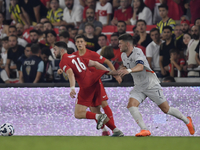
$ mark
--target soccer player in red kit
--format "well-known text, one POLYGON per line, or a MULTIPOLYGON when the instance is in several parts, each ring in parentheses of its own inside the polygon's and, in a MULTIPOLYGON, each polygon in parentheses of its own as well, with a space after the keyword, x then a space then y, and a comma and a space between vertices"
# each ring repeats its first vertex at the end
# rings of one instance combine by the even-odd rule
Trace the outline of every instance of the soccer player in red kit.
MULTIPOLYGON (((79 119, 92 119, 97 120, 97 129, 101 129, 104 123, 111 129, 115 128, 114 129, 113 132, 113 136, 123 136, 123 133, 118 129, 116 127, 112 122, 107 116, 106 114, 97 114, 92 112, 86 111, 87 107, 91 106, 94 99, 101 96, 101 93, 99 92, 101 87, 99 83, 99 80, 102 75, 109 72, 108 69, 96 61, 94 61, 87 59, 82 58, 72 54, 72 55, 67 54, 66 50, 68 45, 64 42, 57 42, 54 47, 54 51, 55 55, 57 58, 62 57, 61 61, 59 65, 60 67, 68 76, 70 83, 71 90, 70 95, 74 99, 76 94, 75 91, 75 78, 78 83, 80 88, 78 95, 77 102, 75 108, 75 117, 79 119), (88 67, 94 67, 98 70, 93 71, 89 71, 88 67)), ((77 42, 81 42, 84 40, 78 39, 77 42)))
MULTIPOLYGON (((110 69, 111 70, 115 70, 115 69, 111 62, 107 59, 101 56, 97 53, 93 51, 86 49, 86 44, 84 35, 77 35, 75 39, 75 43, 77 47, 78 51, 73 53, 74 54, 82 58, 90 59, 91 60, 96 61, 102 64, 106 64, 110 69), (80 42, 81 41, 83 42, 80 42)), ((102 82, 100 78, 99 80, 99 83, 101 87, 100 91, 101 95, 100 97, 96 98, 95 103, 92 104, 90 108, 91 111, 94 112, 101 114, 100 107, 101 105, 104 110, 105 114, 107 114, 108 117, 114 125, 114 120, 112 111, 109 106, 107 102, 108 98, 108 97, 105 90, 102 82)), ((104 126, 102 134, 103 136, 107 136, 110 134, 109 131, 108 132, 104 126)), ((97 69, 93 67, 89 67, 89 68, 91 71, 95 71, 97 69)), ((118 76, 116 78, 117 81, 122 79, 118 76)), ((114 130, 112 129, 111 129, 112 131, 114 130)), ((120 80, 119 82, 121 82, 120 80)))

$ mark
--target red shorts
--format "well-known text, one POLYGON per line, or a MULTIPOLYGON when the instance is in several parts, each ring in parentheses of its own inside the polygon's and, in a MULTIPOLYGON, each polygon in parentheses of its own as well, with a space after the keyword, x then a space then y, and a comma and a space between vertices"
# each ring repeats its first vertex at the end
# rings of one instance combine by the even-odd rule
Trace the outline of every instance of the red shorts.
POLYGON ((107 100, 108 98, 104 88, 103 84, 101 80, 100 80, 93 85, 93 86, 86 88, 80 88, 78 95, 77 102, 77 104, 83 105, 88 107, 91 106, 93 107, 101 105, 101 102, 107 100))
POLYGON ((94 99, 92 104, 91 107, 95 107, 101 105, 102 103, 102 101, 108 100, 108 97, 105 90, 102 82, 100 78, 99 82, 100 86, 100 90, 98 91, 99 93, 99 97, 98 97, 95 99, 94 99))

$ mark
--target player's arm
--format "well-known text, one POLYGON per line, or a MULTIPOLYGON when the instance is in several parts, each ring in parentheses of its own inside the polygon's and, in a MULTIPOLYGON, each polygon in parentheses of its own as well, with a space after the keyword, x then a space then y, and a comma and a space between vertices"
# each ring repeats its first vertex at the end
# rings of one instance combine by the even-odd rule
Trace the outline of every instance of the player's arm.
POLYGON ((34 81, 32 82, 34 83, 38 83, 40 81, 42 74, 44 71, 44 63, 42 60, 38 65, 37 73, 34 81))
POLYGON ((8 76, 9 78, 10 76, 10 71, 9 67, 10 67, 11 60, 7 58, 6 63, 5 70, 8 76))
POLYGON ((166 72, 162 64, 163 60, 163 56, 159 56, 159 65, 161 70, 161 74, 164 75, 166 75, 166 72))
POLYGON ((75 77, 72 69, 70 67, 66 72, 67 75, 70 83, 70 89, 71 87, 70 96, 73 98, 75 98, 76 93, 75 90, 75 77))
POLYGON ((97 69, 102 70, 109 71, 106 67, 96 61, 89 60, 88 67, 95 67, 97 69))
POLYGON ((115 70, 115 68, 111 62, 112 61, 110 61, 107 59, 105 59, 104 64, 106 64, 110 69, 111 70, 115 70))

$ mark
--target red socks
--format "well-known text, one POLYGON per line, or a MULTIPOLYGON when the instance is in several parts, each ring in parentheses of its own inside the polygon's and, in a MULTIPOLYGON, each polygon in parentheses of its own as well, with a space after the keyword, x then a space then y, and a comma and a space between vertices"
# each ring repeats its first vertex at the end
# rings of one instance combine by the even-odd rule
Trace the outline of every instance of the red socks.
POLYGON ((96 114, 92 112, 88 111, 86 113, 86 118, 89 119, 95 119, 96 118, 96 114))
POLYGON ((111 119, 106 123, 106 127, 107 126, 112 130, 114 130, 116 127, 114 123, 114 121, 112 111, 108 105, 107 106, 103 108, 105 113, 105 115, 106 113, 109 119, 111 119))

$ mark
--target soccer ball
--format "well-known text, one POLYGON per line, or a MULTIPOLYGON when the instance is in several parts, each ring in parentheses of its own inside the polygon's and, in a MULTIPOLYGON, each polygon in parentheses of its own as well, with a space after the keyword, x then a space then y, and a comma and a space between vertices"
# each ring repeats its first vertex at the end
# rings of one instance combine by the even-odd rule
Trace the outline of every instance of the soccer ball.
POLYGON ((3 136, 12 136, 14 133, 14 128, 10 123, 7 123, 3 124, 0 128, 0 134, 3 136))

